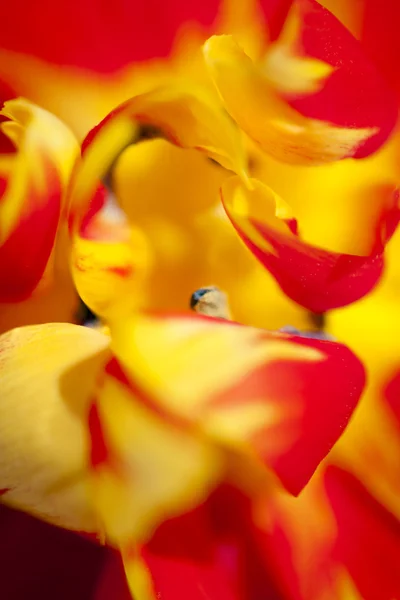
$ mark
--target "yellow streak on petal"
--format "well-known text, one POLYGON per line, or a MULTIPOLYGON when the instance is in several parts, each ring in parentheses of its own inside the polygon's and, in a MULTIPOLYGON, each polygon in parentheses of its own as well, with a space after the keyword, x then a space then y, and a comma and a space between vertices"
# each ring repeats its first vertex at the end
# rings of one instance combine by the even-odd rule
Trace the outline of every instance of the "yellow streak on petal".
POLYGON ((294 4, 289 12, 279 39, 271 46, 262 62, 265 76, 277 92, 284 94, 309 94, 317 92, 323 85, 326 79, 335 70, 332 66, 322 61, 305 56, 295 56, 296 48, 300 35, 300 28, 301 24, 299 7, 294 4))

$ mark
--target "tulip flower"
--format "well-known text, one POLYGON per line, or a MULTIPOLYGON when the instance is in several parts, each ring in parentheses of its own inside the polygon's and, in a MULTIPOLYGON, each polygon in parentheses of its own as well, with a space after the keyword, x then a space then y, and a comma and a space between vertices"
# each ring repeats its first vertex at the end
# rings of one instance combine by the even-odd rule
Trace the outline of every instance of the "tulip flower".
MULTIPOLYGON (((119 106, 88 135, 78 156, 76 141, 55 118, 26 102, 8 103, 6 131, 18 142, 17 153, 4 163, 7 182, 0 213, 3 293, 8 295, 2 335, 0 461, 2 502, 46 521, 42 524, 22 515, 25 539, 34 536, 38 555, 56 545, 52 558, 55 570, 71 560, 71 576, 81 582, 55 583, 44 566, 27 554, 25 576, 33 591, 59 597, 68 592, 100 600, 129 598, 128 584, 136 599, 219 598, 226 600, 273 598, 308 600, 358 598, 391 600, 398 595, 398 472, 397 371, 398 367, 396 271, 398 204, 397 135, 387 142, 398 112, 392 92, 348 32, 314 1, 297 1, 280 35, 287 8, 282 2, 273 44, 251 51, 236 31, 237 47, 245 46, 247 68, 233 70, 248 83, 261 64, 263 89, 270 102, 262 114, 287 116, 272 148, 266 129, 261 140, 239 111, 257 100, 259 88, 242 87, 234 111, 213 70, 225 66, 227 38, 212 38, 206 46, 207 59, 228 110, 250 138, 242 150, 239 129, 222 112, 210 88, 169 85, 142 93, 119 106), (341 343, 301 338, 293 327, 279 334, 234 323, 209 318, 165 312, 183 306, 196 288, 208 289, 216 284, 226 290, 234 318, 246 324, 305 327, 308 311, 324 313, 327 331, 356 351, 368 373, 368 387, 359 405, 365 371, 350 349, 341 343), (106 324, 108 333, 66 324, 37 325, 11 330, 12 326, 53 320, 46 304, 40 319, 35 312, 53 275, 54 290, 63 295, 59 271, 51 267, 68 258, 79 295, 106 324), (341 63, 326 54, 298 54, 298 41, 321 31, 322 24, 328 39, 336 41, 341 63), (345 104, 352 119, 336 122, 331 98, 338 110, 345 104), (241 240, 277 280, 281 293, 241 240), (233 228, 217 204, 220 186, 222 200, 233 228), (18 250, 27 239, 30 250, 27 257, 18 250), (301 132, 301 144, 293 146, 291 136, 301 132), (142 315, 142 307, 164 312, 142 315), (40 223, 40 235, 33 234, 32 223, 40 223), (69 556, 81 556, 80 566, 69 556), (284 294, 306 309, 297 308, 284 294)), ((13 542, 20 520, 12 508, 1 508, 11 574, 13 542)), ((75 109, 81 135, 88 128, 87 115, 75 109)), ((17 585, 2 588, 24 595, 22 576, 17 585)), ((273 5, 261 4, 266 15, 273 5)))
MULTIPOLYGON (((73 325, 51 324, 10 330, 1 337, 2 359, 1 501, 59 526, 92 534, 119 548, 124 559, 129 585, 136 598, 151 598, 159 586, 144 558, 148 542, 164 521, 200 506, 225 479, 251 497, 260 489, 283 485, 291 494, 298 494, 345 428, 364 386, 363 366, 347 348, 333 342, 308 341, 284 334, 276 334, 204 317, 170 316, 148 317, 136 315, 135 287, 147 265, 140 236, 124 221, 105 220, 104 188, 99 184, 120 152, 141 133, 140 127, 149 123, 175 144, 199 150, 246 178, 241 149, 234 126, 200 95, 190 94, 179 89, 163 90, 132 99, 114 111, 88 137, 69 177, 66 198, 72 245, 72 267, 77 287, 86 300, 109 323, 111 338, 100 332, 73 325), (23 451, 29 439, 30 453, 23 451)), ((6 106, 13 123, 20 114, 28 134, 33 122, 28 117, 35 108, 16 100, 6 106)), ((62 166, 65 150, 54 143, 49 153, 57 170, 62 166)), ((47 163, 40 166, 41 182, 46 182, 47 163)), ((18 228, 21 218, 17 211, 11 224, 18 228)), ((24 275, 16 262, 16 274, 24 275)), ((39 210, 29 201, 34 214, 39 210)))

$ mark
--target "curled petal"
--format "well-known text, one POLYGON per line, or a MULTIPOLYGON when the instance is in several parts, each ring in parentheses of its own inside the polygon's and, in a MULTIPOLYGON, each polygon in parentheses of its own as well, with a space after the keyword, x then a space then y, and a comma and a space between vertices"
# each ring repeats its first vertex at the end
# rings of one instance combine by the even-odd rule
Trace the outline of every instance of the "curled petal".
POLYGON ((83 154, 82 163, 76 171, 71 191, 71 211, 73 220, 80 220, 84 214, 100 180, 107 175, 121 153, 128 146, 145 138, 162 137, 180 147, 199 150, 225 167, 245 176, 244 159, 239 132, 228 116, 221 111, 202 89, 188 91, 179 85, 156 90, 130 99, 117 108, 89 133, 82 146, 83 154))
POLYGON ((284 292, 297 303, 314 312, 321 313, 329 309, 347 305, 363 297, 376 285, 382 273, 384 248, 397 226, 400 217, 399 194, 397 190, 390 192, 380 213, 376 217, 375 230, 369 253, 365 254, 365 248, 358 254, 348 254, 335 252, 314 246, 302 240, 298 232, 298 227, 287 206, 272 190, 257 180, 251 180, 248 189, 236 178, 230 178, 222 187, 222 198, 226 212, 243 241, 260 262, 273 275, 284 292))
POLYGON ((352 413, 364 385, 364 371, 358 360, 347 348, 339 344, 272 333, 204 317, 166 317, 135 319, 113 328, 113 349, 131 383, 135 382, 154 399, 154 411, 162 411, 201 428, 205 434, 234 452, 239 451, 252 460, 261 461, 275 471, 288 489, 296 494, 301 490, 319 463, 341 434, 352 413))
POLYGON ((75 285, 81 297, 95 314, 107 319, 118 317, 128 314, 140 306, 140 297, 139 290, 150 261, 147 241, 142 233, 136 228, 129 225, 124 214, 116 204, 112 197, 107 194, 105 188, 100 186, 79 228, 75 233, 72 240, 71 265, 75 285))
POLYGON ((55 241, 64 194, 72 167, 78 154, 78 146, 72 134, 59 120, 42 109, 23 99, 7 101, 1 113, 10 119, 2 123, 1 128, 17 147, 17 153, 0 157, 0 186, 2 194, 0 201, 0 301, 13 302, 25 299, 32 293, 42 278, 55 241))
POLYGON ((204 48, 206 61, 217 88, 229 112, 248 135, 266 151, 282 161, 307 164, 325 163, 349 157, 359 158, 367 156, 378 149, 385 141, 393 129, 397 119, 397 106, 395 98, 374 68, 364 56, 359 43, 332 14, 313 0, 297 0, 293 6, 279 40, 272 45, 261 62, 255 63, 243 51, 230 36, 218 36, 210 38, 204 48))
POLYGON ((2 495, 2 502, 23 510, 57 525, 81 531, 98 532, 98 526, 89 503, 87 488, 86 445, 86 417, 92 389, 99 370, 105 359, 105 350, 110 340, 98 332, 86 328, 68 324, 50 324, 25 327, 8 332, 0 336, 0 376, 2 383, 0 403, 0 488, 6 491, 2 495))

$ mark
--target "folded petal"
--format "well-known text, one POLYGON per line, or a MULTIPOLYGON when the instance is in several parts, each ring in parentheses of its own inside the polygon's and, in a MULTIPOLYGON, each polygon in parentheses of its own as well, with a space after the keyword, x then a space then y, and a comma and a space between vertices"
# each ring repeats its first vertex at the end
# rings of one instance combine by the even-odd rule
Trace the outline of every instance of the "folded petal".
POLYGON ((385 245, 397 227, 400 216, 399 195, 397 190, 387 192, 381 210, 377 215, 369 252, 365 253, 365 246, 361 238, 360 243, 361 250, 359 255, 356 247, 354 254, 338 253, 314 246, 302 240, 299 234, 297 222, 292 216, 288 207, 272 190, 257 180, 251 179, 249 187, 244 186, 237 178, 231 178, 222 187, 222 198, 226 212, 243 241, 256 257, 275 278, 285 294, 304 307, 314 312, 319 313, 354 302, 368 293, 380 279, 384 265, 383 254, 385 245))
POLYGON ((0 200, 0 301, 7 302, 23 300, 32 293, 42 278, 55 241, 63 199, 71 170, 78 153, 78 146, 71 132, 56 118, 47 112, 23 99, 7 101, 1 113, 10 119, 1 125, 1 129, 17 147, 17 153, 0 156, 0 179, 2 196, 0 200))
POLYGON ((364 385, 364 371, 358 360, 347 348, 339 344, 272 333, 204 317, 166 316, 132 319, 112 328, 113 349, 129 380, 153 397, 156 407, 202 429, 205 434, 235 453, 241 453, 256 464, 262 462, 275 471, 288 489, 297 495, 342 432, 352 413, 364 385))
POLYGON ((0 486, 6 492, 2 494, 2 502, 31 513, 52 523, 71 529, 98 533, 98 526, 89 503, 87 484, 86 449, 86 422, 92 388, 105 357, 109 339, 97 331, 69 324, 49 324, 16 329, 0 336, 1 363, 0 370, 2 385, 0 404, 0 486))
POLYGON ((245 176, 244 154, 238 129, 202 88, 188 90, 181 86, 168 86, 132 98, 121 105, 112 112, 88 134, 82 145, 83 156, 81 165, 76 170, 70 196, 72 219, 79 221, 85 213, 100 180, 108 175, 119 156, 126 147, 143 139, 162 137, 180 147, 199 150, 225 167, 245 176))
POLYGON ((204 53, 209 70, 228 111, 246 133, 268 153, 283 161, 307 164, 325 163, 348 157, 361 158, 373 153, 384 143, 394 127, 397 119, 397 106, 395 98, 372 64, 364 57, 360 44, 333 15, 314 0, 297 0, 292 7, 279 40, 271 46, 262 60, 254 63, 229 35, 213 37, 205 44, 204 53))

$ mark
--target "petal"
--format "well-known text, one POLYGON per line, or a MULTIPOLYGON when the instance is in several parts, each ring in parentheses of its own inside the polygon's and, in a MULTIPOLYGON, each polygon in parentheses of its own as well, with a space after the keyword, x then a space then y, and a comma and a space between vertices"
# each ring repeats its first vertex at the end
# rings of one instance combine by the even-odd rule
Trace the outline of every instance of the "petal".
POLYGON ((220 472, 220 452, 201 435, 179 418, 175 418, 156 406, 152 398, 138 387, 130 383, 120 365, 114 358, 107 364, 89 413, 89 425, 91 436, 91 456, 93 500, 100 522, 104 525, 107 538, 123 550, 135 543, 147 541, 155 527, 167 517, 183 512, 196 505, 208 494, 220 472))
POLYGON ((397 118, 397 107, 395 99, 371 64, 364 58, 360 45, 335 17, 313 0, 298 0, 293 6, 280 39, 270 47, 262 62, 255 64, 229 36, 212 37, 205 45, 204 52, 209 71, 229 112, 245 132, 266 151, 282 161, 307 164, 319 164, 353 156, 357 158, 369 155, 381 146, 394 128, 397 118))
POLYGON ((337 534, 334 552, 334 557, 345 565, 364 600, 389 600, 398 596, 400 589, 400 577, 398 566, 400 559, 400 523, 375 500, 354 476, 337 467, 330 467, 326 472, 325 483, 329 499, 332 505, 337 524, 337 534))
POLYGON ((0 301, 17 301, 28 297, 37 286, 43 275, 55 241, 63 198, 71 170, 78 153, 78 145, 70 131, 57 119, 45 111, 25 100, 20 99, 7 102, 1 114, 11 119, 1 124, 2 131, 17 145, 17 154, 0 157, 0 177, 3 184, 0 205, 0 276, 1 286, 0 301))
POLYGON ((398 190, 386 195, 381 213, 376 215, 375 234, 369 254, 348 254, 333 252, 314 246, 302 240, 297 231, 297 223, 291 215, 288 207, 272 190, 257 180, 250 180, 251 187, 247 188, 236 178, 231 178, 222 187, 222 197, 225 209, 234 226, 247 246, 268 271, 273 275, 284 292, 296 302, 314 312, 319 313, 354 302, 364 296, 376 285, 382 274, 384 247, 396 228, 400 217, 398 190))
POLYGON ((165 316, 126 321, 122 325, 114 324, 112 330, 113 348, 130 381, 147 391, 159 409, 201 427, 206 434, 235 453, 240 452, 255 464, 261 460, 274 470, 292 493, 298 493, 305 484, 318 464, 338 438, 349 419, 364 385, 364 372, 360 363, 347 348, 339 344, 304 339, 266 332, 204 317, 165 316))
POLYGON ((398 35, 398 25, 400 18, 400 4, 391 0, 383 0, 377 3, 372 0, 363 0, 363 14, 360 20, 361 24, 361 43, 367 52, 396 93, 398 99, 400 92, 400 81, 398 67, 396 58, 399 54, 400 50, 400 41, 398 35))
POLYGON ((0 42, 1 47, 17 52, 35 56, 47 62, 63 66, 69 65, 106 73, 116 71, 131 63, 167 56, 171 51, 174 42, 182 27, 191 22, 208 29, 217 15, 220 2, 216 0, 209 0, 199 3, 188 3, 182 0, 175 0, 168 4, 168 9, 158 0, 142 3, 119 1, 112 5, 105 5, 100 2, 72 0, 55 4, 40 1, 33 6, 29 1, 23 1, 17 9, 11 2, 4 6, 0 42), (37 27, 34 32, 30 24, 37 21, 37 27))
POLYGON ((8 490, 2 497, 2 501, 58 525, 77 530, 97 532, 98 528, 89 504, 86 486, 86 416, 90 400, 89 396, 99 370, 105 359, 105 350, 109 343, 109 338, 91 329, 67 324, 50 324, 41 326, 32 326, 13 330, 0 336, 2 390, 0 404, 0 487, 8 490))

